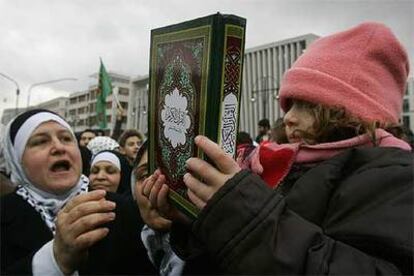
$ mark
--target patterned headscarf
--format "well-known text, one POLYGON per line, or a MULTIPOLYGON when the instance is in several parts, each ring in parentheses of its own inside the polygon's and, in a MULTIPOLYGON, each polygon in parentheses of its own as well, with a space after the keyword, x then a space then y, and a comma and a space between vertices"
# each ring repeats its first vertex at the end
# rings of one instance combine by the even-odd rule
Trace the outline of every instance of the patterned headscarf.
POLYGON ((55 234, 55 219, 59 210, 72 198, 78 194, 86 192, 88 188, 88 178, 82 175, 76 184, 66 193, 57 195, 50 193, 39 188, 28 178, 22 166, 22 157, 27 143, 31 135, 39 125, 46 122, 53 121, 68 129, 75 139, 75 135, 66 121, 58 115, 47 110, 41 109, 34 109, 23 113, 14 118, 7 126, 2 141, 7 170, 11 173, 11 179, 14 184, 18 185, 15 193, 20 196, 38 212, 50 230, 55 234))
POLYGON ((119 144, 113 139, 109 137, 105 136, 99 136, 94 138, 88 143, 87 148, 91 151, 92 155, 92 159, 98 153, 104 150, 116 150, 119 148, 119 144))

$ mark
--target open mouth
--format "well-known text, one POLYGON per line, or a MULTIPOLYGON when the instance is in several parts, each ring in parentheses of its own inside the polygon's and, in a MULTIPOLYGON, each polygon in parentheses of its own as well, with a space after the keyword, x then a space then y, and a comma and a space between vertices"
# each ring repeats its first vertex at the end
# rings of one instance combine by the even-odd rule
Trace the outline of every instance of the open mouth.
POLYGON ((51 166, 51 171, 54 172, 63 172, 68 171, 71 167, 71 165, 69 161, 65 160, 61 160, 56 162, 51 166))

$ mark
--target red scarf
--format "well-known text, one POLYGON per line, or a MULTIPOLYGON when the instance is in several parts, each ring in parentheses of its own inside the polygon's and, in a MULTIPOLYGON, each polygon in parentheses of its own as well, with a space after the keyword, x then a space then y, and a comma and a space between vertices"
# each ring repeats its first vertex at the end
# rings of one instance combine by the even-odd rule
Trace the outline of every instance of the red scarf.
MULTIPOLYGON (((246 159, 241 162, 239 160, 239 165, 244 169, 250 169, 261 177, 270 187, 276 187, 284 178, 289 172, 293 163, 306 164, 311 164, 320 162, 329 159, 338 154, 348 149, 356 147, 374 147, 373 143, 368 135, 361 135, 349 139, 330 143, 325 143, 314 145, 307 145, 302 143, 286 144, 279 144, 267 141, 260 144, 246 159)), ((380 147, 397 147, 411 152, 411 148, 408 143, 395 137, 391 134, 382 129, 377 129, 376 132, 377 145, 380 147)))

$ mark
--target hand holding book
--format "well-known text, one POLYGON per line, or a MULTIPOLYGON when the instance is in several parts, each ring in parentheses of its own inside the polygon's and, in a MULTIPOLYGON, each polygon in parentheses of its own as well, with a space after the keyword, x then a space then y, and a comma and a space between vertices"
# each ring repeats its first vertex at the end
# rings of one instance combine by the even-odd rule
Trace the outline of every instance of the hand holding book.
POLYGON ((200 209, 204 208, 208 200, 232 177, 241 170, 241 169, 234 159, 221 148, 221 147, 204 136, 197 136, 195 139, 195 143, 199 149, 201 149, 210 159, 216 166, 216 167, 205 161, 199 158, 191 158, 186 161, 187 168, 191 173, 184 174, 184 182, 188 189, 188 195, 191 201, 200 209), (198 177, 204 181, 201 181, 195 176, 200 176, 198 177))
POLYGON ((150 203, 152 209, 156 210, 163 218, 174 221, 180 221, 183 223, 189 224, 190 222, 189 217, 185 215, 169 202, 168 195, 170 189, 165 181, 166 179, 158 168, 151 176, 144 180, 142 188, 142 195, 148 199, 150 203))
MULTIPOLYGON (((205 161, 199 158, 191 158, 186 161, 187 169, 191 172, 184 175, 184 182, 188 189, 187 193, 190 199, 199 209, 203 209, 212 196, 232 177, 241 170, 241 169, 234 159, 228 154, 217 144, 208 139, 207 137, 199 135, 195 139, 196 146, 204 152, 216 166, 216 167, 205 161), (199 180, 200 177, 203 181, 199 180)), ((165 176, 158 170, 144 181, 143 194, 149 198, 152 208, 156 209, 166 218, 173 220, 178 220, 184 222, 189 222, 188 217, 186 216, 172 205, 168 202, 168 194, 170 190, 168 186, 165 182, 165 176)))

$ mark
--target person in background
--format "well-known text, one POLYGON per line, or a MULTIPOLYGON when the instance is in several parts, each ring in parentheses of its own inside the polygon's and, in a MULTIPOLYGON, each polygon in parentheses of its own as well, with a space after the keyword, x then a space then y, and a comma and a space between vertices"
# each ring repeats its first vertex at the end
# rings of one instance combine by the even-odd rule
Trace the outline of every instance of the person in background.
POLYGON ((367 22, 347 30, 321 38, 312 43, 285 74, 280 87, 280 103, 284 113, 285 129, 289 144, 266 143, 259 146, 251 163, 252 172, 243 169, 216 144, 203 136, 197 136, 194 144, 210 158, 214 166, 198 158, 191 158, 186 162, 188 173, 184 177, 190 199, 201 211, 194 222, 187 224, 177 216, 177 210, 167 201, 168 189, 163 175, 158 170, 144 182, 144 192, 151 202, 151 206, 173 221, 171 232, 172 245, 177 255, 186 259, 201 251, 213 256, 227 274, 285 275, 289 274, 334 275, 412 275, 414 251, 413 230, 413 157, 410 146, 399 135, 395 136, 391 130, 398 125, 409 68, 409 61, 406 51, 391 30, 382 24, 367 22))
POLYGON ((90 170, 90 164, 92 156, 92 154, 90 150, 87 147, 83 146, 79 146, 80 154, 81 152, 82 164, 82 174, 89 176, 90 170))
POLYGON ((144 137, 143 136, 140 132, 134 129, 128 129, 123 132, 119 138, 120 152, 125 155, 130 165, 132 166, 134 161, 136 157, 136 155, 143 142, 144 137))
MULTIPOLYGON (((4 144, 0 143, 0 196, 3 195, 8 194, 14 191, 15 187, 15 185, 10 181, 6 166, 6 161, 3 152, 3 145, 4 144)), ((4 134, 4 130, 5 126, 2 124, 0 124, 0 139, 4 134)))
MULTIPOLYGON (((236 158, 237 162, 243 163, 244 161, 250 159, 248 158, 256 147, 253 143, 252 139, 248 133, 246 132, 239 132, 236 139, 236 158)), ((248 164, 243 165, 247 168, 248 164)))
POLYGON ((92 159, 98 152, 105 150, 112 150, 119 151, 119 146, 118 142, 111 138, 106 136, 98 136, 91 140, 87 147, 90 151, 92 155, 92 159))
POLYGON ((93 190, 102 189, 106 191, 121 194, 130 197, 131 195, 130 190, 131 169, 127 161, 123 155, 116 151, 104 150, 95 155, 91 162, 91 167, 89 176, 90 184, 90 189, 93 190))
POLYGON ((96 137, 96 133, 91 129, 86 129, 80 133, 79 140, 79 144, 80 146, 84 146, 86 147, 91 140, 96 137))
POLYGON ((75 136, 68 123, 58 115, 45 109, 33 109, 19 115, 9 123, 2 141, 6 162, 11 174, 11 180, 18 185, 16 191, 0 198, 0 258, 0 274, 5 275, 69 275, 78 273, 87 275, 106 274, 151 274, 155 273, 142 244, 136 237, 136 232, 131 230, 143 227, 136 204, 130 205, 115 194, 99 190, 88 192, 88 178, 81 174, 81 157, 75 136), (139 267, 135 264, 139 260, 139 267))
POLYGON ((268 119, 261 119, 258 124, 258 129, 259 133, 255 140, 256 143, 259 144, 263 141, 265 141, 269 140, 269 136, 268 133, 270 129, 270 124, 268 119))

